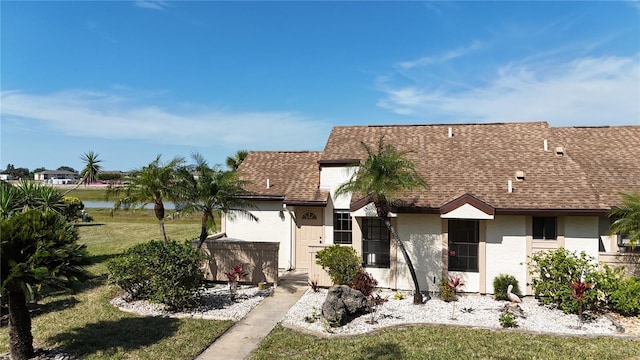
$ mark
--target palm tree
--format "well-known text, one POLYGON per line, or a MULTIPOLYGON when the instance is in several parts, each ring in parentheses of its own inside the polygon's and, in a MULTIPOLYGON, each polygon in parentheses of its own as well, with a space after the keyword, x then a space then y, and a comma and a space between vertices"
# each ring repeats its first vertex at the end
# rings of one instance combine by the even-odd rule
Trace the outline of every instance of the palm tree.
POLYGON ((233 171, 221 171, 218 167, 211 168, 203 157, 198 153, 193 153, 192 157, 196 164, 189 169, 182 167, 180 179, 179 194, 177 201, 180 215, 190 214, 199 211, 202 215, 198 249, 202 246, 208 235, 208 230, 216 228, 214 213, 223 212, 231 216, 239 215, 258 222, 258 218, 247 209, 253 205, 241 197, 248 193, 242 189, 248 183, 239 179, 237 173, 233 171), (195 177, 191 169, 198 175, 195 177))
POLYGON ((240 165, 248 155, 250 153, 246 150, 238 150, 234 156, 230 156, 226 158, 226 164, 228 168, 232 171, 233 171, 237 170, 240 165))
POLYGON ((158 155, 156 159, 147 165, 138 170, 133 171, 128 184, 123 187, 119 186, 110 185, 107 190, 107 199, 113 195, 119 199, 114 202, 113 211, 121 208, 128 209, 139 209, 153 202, 155 215, 159 222, 160 230, 163 242, 166 246, 168 242, 165 231, 164 224, 165 213, 164 200, 173 200, 177 182, 177 173, 184 162, 183 158, 177 157, 164 164, 161 163, 161 155, 158 155))
POLYGON ((410 190, 420 188, 428 189, 428 185, 425 179, 418 174, 413 163, 405 156, 412 151, 399 151, 392 146, 384 143, 385 138, 380 137, 376 153, 362 141, 361 143, 367 153, 367 157, 350 179, 336 189, 336 196, 342 195, 359 194, 366 196, 374 203, 378 217, 382 219, 401 251, 409 269, 415 287, 414 298, 414 304, 421 304, 423 301, 414 267, 405 247, 396 230, 392 225, 389 218, 389 213, 398 197, 410 190))
POLYGON ((39 285, 62 286, 68 281, 85 278, 87 274, 82 267, 89 264, 85 245, 77 244, 78 234, 76 229, 65 221, 64 217, 52 211, 36 209, 29 209, 24 212, 20 211, 0 220, 0 230, 2 237, 0 242, 1 290, 5 295, 9 311, 9 338, 11 359, 30 359, 34 353, 31 329, 31 319, 27 303, 32 288, 39 285))
POLYGON ((81 155, 80 158, 85 164, 84 168, 80 171, 81 178, 78 182, 75 187, 66 191, 62 196, 64 196, 73 191, 77 189, 80 185, 89 183, 97 181, 97 176, 100 172, 103 167, 99 164, 103 161, 97 157, 100 155, 91 151, 90 151, 81 155))
POLYGON ((610 212, 609 217, 614 220, 610 229, 611 234, 620 234, 629 235, 631 244, 636 245, 640 243, 640 193, 637 192, 633 193, 621 193, 623 204, 619 207, 614 207, 610 212))

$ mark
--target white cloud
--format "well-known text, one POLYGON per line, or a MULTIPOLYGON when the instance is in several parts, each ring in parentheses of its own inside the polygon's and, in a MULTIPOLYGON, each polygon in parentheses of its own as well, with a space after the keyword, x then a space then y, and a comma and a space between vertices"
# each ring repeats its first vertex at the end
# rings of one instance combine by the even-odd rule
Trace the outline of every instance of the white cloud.
POLYGON ((545 120, 554 125, 640 124, 640 55, 626 57, 584 57, 565 62, 512 63, 499 68, 494 76, 480 85, 461 90, 430 86, 420 83, 393 86, 389 80, 379 83, 379 89, 385 93, 385 97, 379 100, 378 105, 395 113, 427 118, 436 121, 476 121, 480 122, 503 121, 534 121, 545 120))
POLYGON ((141 8, 144 8, 158 10, 164 10, 168 5, 166 1, 158 0, 138 0, 134 1, 135 5, 141 8))
POLYGON ((471 45, 464 47, 457 48, 435 56, 427 56, 414 60, 410 61, 406 61, 399 63, 399 66, 404 69, 409 69, 422 66, 428 66, 434 64, 444 63, 454 59, 468 55, 476 51, 486 47, 486 45, 478 41, 474 41, 471 45))
POLYGON ((186 105, 179 105, 180 110, 171 110, 160 106, 143 104, 138 99, 126 98, 114 93, 81 90, 77 91, 67 91, 41 95, 14 90, 1 92, 1 117, 15 121, 44 123, 55 130, 67 135, 92 138, 143 140, 159 144, 184 145, 206 147, 217 145, 233 148, 241 148, 281 150, 295 150, 312 148, 315 141, 320 148, 330 128, 329 123, 291 112, 237 112, 215 109, 204 109, 186 105))

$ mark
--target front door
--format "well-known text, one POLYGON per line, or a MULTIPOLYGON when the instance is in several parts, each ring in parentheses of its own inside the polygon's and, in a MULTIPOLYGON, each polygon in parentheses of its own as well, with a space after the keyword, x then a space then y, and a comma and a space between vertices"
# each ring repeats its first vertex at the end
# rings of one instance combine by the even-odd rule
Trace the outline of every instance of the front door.
POLYGON ((309 269, 311 260, 308 246, 311 245, 321 244, 324 242, 323 235, 323 231, 322 208, 300 208, 296 210, 296 233, 295 244, 296 254, 295 267, 298 269, 309 269))

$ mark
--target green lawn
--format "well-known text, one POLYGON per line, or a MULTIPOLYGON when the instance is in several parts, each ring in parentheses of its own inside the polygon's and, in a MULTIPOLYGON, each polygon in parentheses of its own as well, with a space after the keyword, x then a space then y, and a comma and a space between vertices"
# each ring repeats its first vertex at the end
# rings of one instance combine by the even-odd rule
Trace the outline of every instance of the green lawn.
POLYGON ((384 330, 373 334, 342 338, 327 339, 299 333, 278 325, 252 354, 251 360, 293 359, 372 360, 390 359, 418 360, 427 359, 600 359, 638 359, 640 352, 640 341, 634 340, 601 337, 597 338, 577 337, 567 337, 525 334, 512 331, 494 331, 435 325, 423 325, 384 330))
MULTIPOLYGON (((232 321, 220 321, 142 317, 122 312, 108 303, 118 292, 117 287, 107 284, 105 261, 135 244, 160 238, 158 225, 150 210, 139 212, 117 212, 113 218, 108 215, 108 210, 90 210, 95 222, 79 226, 81 242, 87 244, 93 263, 89 268, 94 278, 78 286, 73 293, 54 294, 41 300, 34 310, 32 329, 35 347, 59 347, 88 359, 190 359, 202 351, 231 325, 232 321)), ((179 222, 166 221, 166 231, 169 238, 179 241, 196 238, 199 233, 199 216, 181 218, 179 222)), ((5 325, 0 330, 0 353, 8 351, 8 329, 5 325)))

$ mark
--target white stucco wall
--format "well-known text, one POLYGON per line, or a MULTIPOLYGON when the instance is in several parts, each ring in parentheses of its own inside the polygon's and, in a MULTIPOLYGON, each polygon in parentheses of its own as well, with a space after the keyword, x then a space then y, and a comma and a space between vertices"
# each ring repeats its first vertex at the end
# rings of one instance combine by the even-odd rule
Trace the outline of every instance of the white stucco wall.
POLYGON ((322 167, 320 171, 320 189, 326 190, 330 191, 330 198, 324 213, 325 235, 325 240, 326 244, 333 244, 333 213, 334 209, 349 209, 351 198, 350 196, 341 196, 337 198, 335 196, 335 189, 348 180, 356 170, 356 167, 348 167, 322 167))
MULTIPOLYGON (((442 276, 442 221, 437 213, 433 215, 417 214, 398 214, 397 221, 397 228, 400 238, 404 241, 405 246, 415 268, 418 281, 422 291, 437 291, 437 284, 440 280, 442 276)), ((400 289, 411 290, 414 288, 410 273, 400 249, 397 249, 397 286, 400 289)), ((396 246, 393 242, 391 246, 396 246)))
POLYGON ((588 255, 593 257, 597 263, 599 251, 599 219, 595 216, 567 216, 564 218, 565 236, 565 248, 570 251, 574 251, 578 254, 583 251, 588 255))
POLYGON ((494 293, 493 284, 494 278, 500 274, 508 274, 513 276, 518 280, 520 289, 523 290, 526 288, 526 276, 527 272, 526 265, 526 216, 496 216, 495 219, 486 222, 486 273, 485 277, 487 293, 494 293))
POLYGON ((292 267, 292 257, 291 238, 293 229, 291 216, 283 207, 282 202, 270 201, 263 201, 259 202, 255 202, 256 208, 250 210, 250 212, 259 218, 259 222, 249 221, 246 218, 238 217, 234 220, 227 216, 226 221, 226 232, 228 237, 242 240, 253 241, 280 242, 279 253, 279 263, 277 267, 287 269, 292 267))

